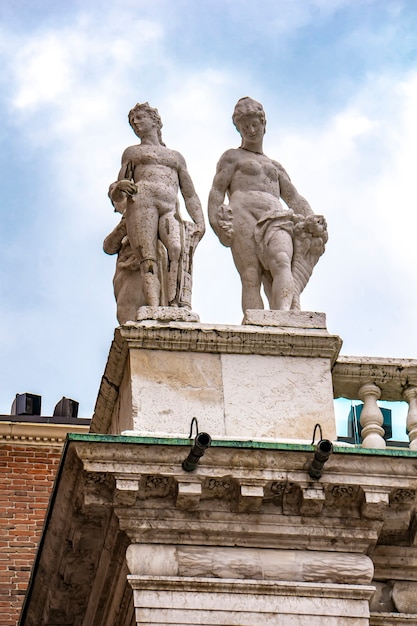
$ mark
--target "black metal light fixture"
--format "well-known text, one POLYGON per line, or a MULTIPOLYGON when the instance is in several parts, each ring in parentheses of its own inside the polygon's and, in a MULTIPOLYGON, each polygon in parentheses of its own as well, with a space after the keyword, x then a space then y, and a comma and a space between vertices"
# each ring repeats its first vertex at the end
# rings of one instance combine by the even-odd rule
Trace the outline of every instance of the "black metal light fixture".
POLYGON ((198 433, 198 423, 196 418, 194 417, 191 422, 191 425, 189 439, 192 435, 193 425, 195 422, 196 426, 197 434, 194 440, 194 443, 187 457, 182 464, 182 470, 189 472, 195 470, 201 458, 210 445, 212 440, 210 435, 205 432, 198 433))
POLYGON ((331 441, 327 439, 322 439, 322 430, 320 424, 316 424, 314 428, 312 446, 314 442, 316 430, 318 427, 320 431, 320 440, 317 444, 313 459, 309 464, 308 473, 312 479, 317 480, 321 477, 323 469, 324 464, 326 463, 333 451, 333 445, 331 441))

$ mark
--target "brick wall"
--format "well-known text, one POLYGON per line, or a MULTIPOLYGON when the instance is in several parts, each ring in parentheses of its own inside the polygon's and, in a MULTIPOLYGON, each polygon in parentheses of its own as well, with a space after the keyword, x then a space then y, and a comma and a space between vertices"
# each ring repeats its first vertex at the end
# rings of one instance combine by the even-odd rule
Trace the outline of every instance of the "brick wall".
POLYGON ((0 626, 17 626, 18 620, 41 533, 50 495, 60 459, 62 446, 38 445, 0 444, 1 485, 0 490, 0 626))
POLYGON ((59 463, 65 439, 68 433, 88 433, 90 420, 31 416, 23 416, 15 417, 0 415, 0 626, 17 626, 33 563, 35 558, 49 500, 59 463))

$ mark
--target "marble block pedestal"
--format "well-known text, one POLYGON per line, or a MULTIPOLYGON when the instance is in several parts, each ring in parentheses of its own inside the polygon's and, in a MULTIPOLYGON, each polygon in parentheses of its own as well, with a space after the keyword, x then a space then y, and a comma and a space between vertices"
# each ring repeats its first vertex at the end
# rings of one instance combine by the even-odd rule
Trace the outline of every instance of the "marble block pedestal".
POLYGON ((311 441, 315 424, 320 422, 324 439, 336 438, 331 370, 341 347, 341 339, 326 332, 324 313, 248 311, 241 326, 213 325, 187 322, 146 320, 117 328, 101 385, 92 424, 92 432, 118 434, 122 433, 149 436, 189 436, 191 419, 197 418, 200 431, 206 431, 216 438, 267 440, 311 441))

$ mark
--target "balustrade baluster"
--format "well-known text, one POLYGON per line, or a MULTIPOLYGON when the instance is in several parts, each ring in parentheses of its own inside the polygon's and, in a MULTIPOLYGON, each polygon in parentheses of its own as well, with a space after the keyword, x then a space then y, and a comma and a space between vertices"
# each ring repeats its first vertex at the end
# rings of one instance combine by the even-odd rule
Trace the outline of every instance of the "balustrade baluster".
POLYGON ((409 405, 406 424, 407 426, 407 431, 409 438, 410 442, 409 446, 410 450, 417 450, 417 387, 409 387, 402 393, 405 399, 409 405))
POLYGON ((381 394, 380 388, 375 383, 367 383, 360 387, 358 394, 359 399, 363 401, 364 405, 361 414, 360 421, 362 428, 362 447, 378 449, 386 449, 386 443, 383 437, 384 433, 383 424, 383 416, 377 402, 381 394))

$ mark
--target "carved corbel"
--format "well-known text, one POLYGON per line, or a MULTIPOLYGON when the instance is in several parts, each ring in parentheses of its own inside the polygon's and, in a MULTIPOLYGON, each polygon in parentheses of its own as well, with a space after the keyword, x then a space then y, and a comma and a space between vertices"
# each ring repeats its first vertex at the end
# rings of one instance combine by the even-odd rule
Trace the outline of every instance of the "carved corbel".
POLYGON ((318 484, 313 486, 309 485, 301 486, 301 493, 302 497, 300 511, 301 514, 310 517, 319 515, 323 508, 325 501, 325 494, 323 485, 318 484))
POLYGON ((112 478, 107 474, 103 472, 84 472, 83 492, 83 503, 85 507, 94 509, 110 505, 112 498, 112 478))
POLYGON ((200 481, 195 479, 184 479, 178 480, 177 485, 176 507, 182 510, 194 510, 198 507, 202 493, 202 486, 200 481))
POLYGON ((259 512, 263 501, 265 489, 263 484, 255 484, 248 482, 241 482, 239 485, 239 491, 237 505, 238 512, 259 512))
POLYGON ((134 504, 137 498, 138 493, 139 489, 139 480, 116 478, 116 487, 114 495, 114 499, 115 505, 121 505, 130 506, 134 504))
POLYGON ((361 513, 362 517, 369 519, 382 520, 389 506, 389 490, 381 488, 367 486, 362 488, 364 493, 364 498, 361 507, 361 513))
POLYGON ((283 515, 299 515, 302 498, 300 486, 294 482, 286 482, 285 489, 283 494, 282 505, 283 515))

